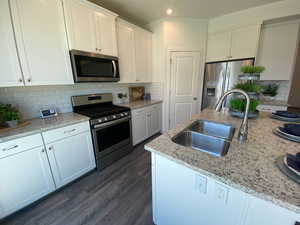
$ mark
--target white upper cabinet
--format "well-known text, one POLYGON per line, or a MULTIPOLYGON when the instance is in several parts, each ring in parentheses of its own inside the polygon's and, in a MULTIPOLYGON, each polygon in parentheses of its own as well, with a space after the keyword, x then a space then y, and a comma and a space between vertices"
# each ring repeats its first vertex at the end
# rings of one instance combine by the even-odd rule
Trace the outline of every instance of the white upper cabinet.
POLYGON ((84 50, 82 51, 96 52, 96 35, 94 19, 94 12, 92 8, 87 6, 85 1, 77 0, 64 0, 64 6, 66 18, 67 28, 69 40, 69 44, 71 49, 84 50))
POLYGON ((293 22, 284 23, 276 24, 272 24, 264 26, 262 30, 262 35, 259 50, 257 64, 265 66, 266 70, 261 74, 261 80, 290 80, 294 70, 295 60, 298 43, 299 22, 293 22))
POLYGON ((253 25, 255 26, 250 26, 243 28, 237 29, 233 31, 232 30, 231 41, 231 51, 230 56, 234 59, 239 59, 256 57, 257 53, 258 45, 259 44, 260 30, 261 26, 253 25))
POLYGON ((69 41, 70 49, 74 49, 78 50, 85 51, 114 56, 118 55, 117 51, 116 30, 116 22, 115 22, 117 15, 107 10, 85 0, 64 0, 64 7, 66 18, 67 29, 69 41))
POLYGON ((9 4, 8 0, 2 0, 0 3, 0 31, 1 35, 0 48, 1 55, 0 58, 0 87, 15 86, 24 86, 23 78, 17 53, 17 50, 14 37, 14 33, 12 25, 11 17, 9 9, 9 4))
POLYGON ((120 74, 121 82, 128 83, 140 83, 151 82, 152 78, 152 33, 118 18, 117 23, 117 31, 119 56, 120 68, 120 74))
POLYGON ((35 0, 11 0, 11 11, 14 25, 17 44, 19 52, 23 72, 26 85, 45 85, 68 84, 72 84, 73 80, 68 49, 68 45, 66 36, 62 4, 60 0, 45 1, 35 0))
POLYGON ((147 31, 140 28, 136 28, 135 35, 135 45, 136 65, 136 81, 139 82, 151 82, 152 66, 152 33, 147 31))
POLYGON ((120 75, 121 82, 135 82, 136 78, 135 57, 135 44, 134 33, 134 29, 123 23, 119 21, 117 24, 117 37, 118 43, 119 61, 119 65, 121 76, 120 75))
POLYGON ((207 54, 206 61, 209 62, 230 60, 235 59, 252 58, 256 57, 260 34, 260 29, 261 25, 254 25, 245 27, 225 32, 215 33, 208 35, 207 50, 207 54))
POLYGON ((221 61, 229 58, 230 56, 230 50, 231 36, 231 32, 226 32, 222 33, 212 34, 208 36, 207 49, 207 61, 221 61))

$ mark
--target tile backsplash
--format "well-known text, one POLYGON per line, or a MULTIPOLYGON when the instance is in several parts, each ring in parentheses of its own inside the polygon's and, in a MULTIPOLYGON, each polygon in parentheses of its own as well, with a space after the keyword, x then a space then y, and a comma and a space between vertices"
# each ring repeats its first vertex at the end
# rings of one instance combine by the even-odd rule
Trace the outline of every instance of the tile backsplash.
POLYGON ((139 84, 141 85, 117 84, 108 83, 106 84, 88 84, 80 84, 60 86, 47 86, 25 87, 18 87, 0 88, 0 103, 12 104, 17 107, 20 111, 23 119, 28 119, 32 118, 39 117, 39 110, 42 108, 54 107, 61 113, 68 112, 72 112, 71 96, 98 93, 113 93, 115 103, 120 103, 120 99, 116 98, 118 93, 127 93, 128 97, 128 86, 145 86, 146 92, 149 92, 149 85, 139 84))
POLYGON ((278 84, 279 86, 278 93, 274 98, 274 100, 283 101, 288 101, 289 92, 290 88, 290 81, 259 81, 260 84, 266 86, 264 85, 273 84, 278 84))

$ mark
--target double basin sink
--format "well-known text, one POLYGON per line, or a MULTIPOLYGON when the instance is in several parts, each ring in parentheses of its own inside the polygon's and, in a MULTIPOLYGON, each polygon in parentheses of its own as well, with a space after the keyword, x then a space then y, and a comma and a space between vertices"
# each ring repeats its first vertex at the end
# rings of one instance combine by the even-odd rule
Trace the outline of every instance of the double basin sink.
POLYGON ((228 152, 231 142, 235 132, 235 127, 229 124, 221 123, 205 120, 199 120, 194 122, 189 126, 181 132, 172 138, 172 141, 180 145, 192 148, 192 149, 208 153, 212 155, 220 157, 225 156, 228 152))

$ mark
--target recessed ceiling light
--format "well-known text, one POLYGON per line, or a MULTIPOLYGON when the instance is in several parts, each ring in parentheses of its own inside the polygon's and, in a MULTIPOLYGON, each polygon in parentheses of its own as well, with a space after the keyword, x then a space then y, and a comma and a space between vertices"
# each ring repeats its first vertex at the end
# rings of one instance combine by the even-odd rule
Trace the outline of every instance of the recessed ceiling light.
POLYGON ((170 8, 169 7, 166 11, 166 12, 167 15, 171 15, 173 12, 174 11, 170 8))

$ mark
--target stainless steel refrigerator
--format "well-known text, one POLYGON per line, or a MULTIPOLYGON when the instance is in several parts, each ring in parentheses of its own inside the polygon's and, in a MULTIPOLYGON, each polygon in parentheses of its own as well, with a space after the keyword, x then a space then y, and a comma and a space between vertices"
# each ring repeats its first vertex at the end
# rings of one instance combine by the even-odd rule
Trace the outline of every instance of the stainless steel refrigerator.
MULTIPOLYGON (((238 75, 241 74, 240 69, 242 66, 249 65, 254 65, 254 59, 247 59, 245 60, 239 60, 222 62, 208 63, 205 66, 205 70, 203 87, 202 104, 202 109, 209 108, 213 107, 216 103, 219 98, 227 91, 233 88, 238 81, 238 75)), ((225 107, 228 101, 225 101, 225 107)))

